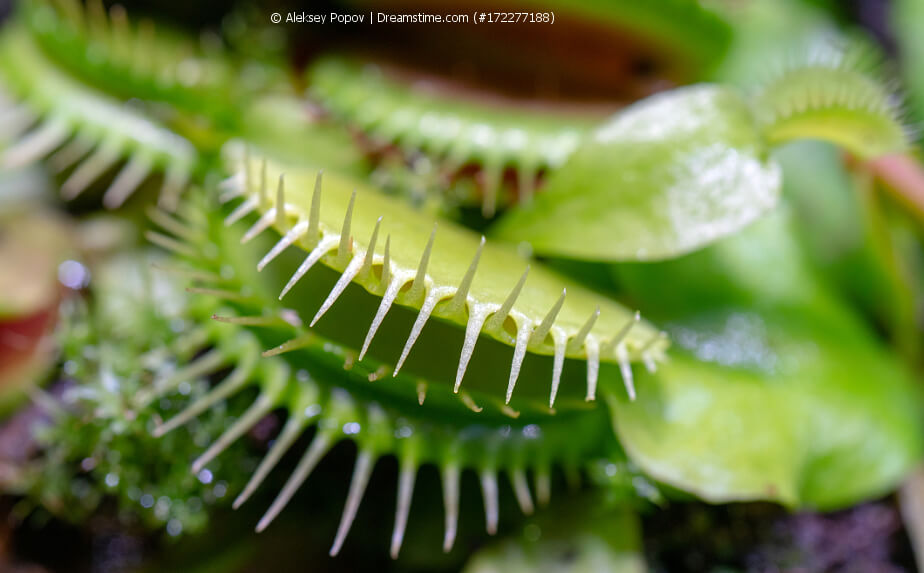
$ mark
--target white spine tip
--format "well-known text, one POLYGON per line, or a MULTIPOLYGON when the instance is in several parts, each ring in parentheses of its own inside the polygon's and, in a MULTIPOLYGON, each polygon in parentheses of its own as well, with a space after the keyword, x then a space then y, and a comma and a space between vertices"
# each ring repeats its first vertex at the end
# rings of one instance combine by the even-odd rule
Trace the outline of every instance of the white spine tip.
POLYGON ((526 354, 527 345, 530 338, 530 326, 528 322, 524 321, 518 328, 510 374, 505 399, 505 404, 509 404, 518 378, 521 366, 526 354))
POLYGON ((435 222, 430 236, 419 261, 418 268, 410 290, 407 297, 414 300, 425 290, 426 275, 427 269, 435 238, 437 227, 435 222))
POLYGON ((444 468, 442 474, 444 506, 445 510, 445 529, 443 547, 444 552, 448 553, 453 547, 456 535, 459 509, 459 483, 460 475, 458 467, 451 465, 444 468))
POLYGON ((359 360, 362 360, 379 328, 397 296, 403 284, 397 277, 394 277, 386 289, 368 332, 364 340, 359 356, 359 360))
POLYGON ((347 499, 335 539, 329 553, 331 557, 337 556, 341 549, 355 517, 373 469, 373 454, 368 451, 363 451, 358 455, 347 499))
POLYGON ((390 547, 390 555, 392 559, 397 559, 402 545, 410 509, 416 475, 417 469, 414 464, 406 462, 402 464, 399 475, 398 493, 397 497, 395 522, 390 547))
POLYGON ((363 261, 361 257, 355 256, 348 265, 310 323, 309 327, 313 327, 318 320, 327 312, 357 275, 361 269, 363 261))
POLYGON ((435 307, 442 295, 437 288, 428 294, 423 303, 403 349, 400 357, 393 372, 393 376, 397 376, 404 363, 435 307))
POLYGON ((510 474, 515 495, 522 512, 526 515, 530 515, 534 513, 535 509, 531 496, 526 475, 523 469, 518 468, 513 470, 510 474))
POLYGON ((498 492, 497 473, 492 469, 487 469, 481 472, 481 482, 484 504, 486 532, 490 535, 496 534, 499 520, 499 511, 498 492))
POLYGON ((383 217, 381 215, 377 220, 371 235, 366 251, 362 266, 358 275, 359 277, 364 278, 368 276, 371 271, 375 254, 375 249, 380 228, 383 217))
POLYGON ((625 345, 620 344, 616 350, 617 359, 627 393, 630 401, 635 401, 636 397, 633 374, 629 356, 625 345))
POLYGON ((466 370, 473 353, 480 333, 489 312, 489 308, 482 306, 476 306, 469 318, 466 326, 466 330, 464 340, 457 371, 454 389, 457 391, 460 386, 466 370))

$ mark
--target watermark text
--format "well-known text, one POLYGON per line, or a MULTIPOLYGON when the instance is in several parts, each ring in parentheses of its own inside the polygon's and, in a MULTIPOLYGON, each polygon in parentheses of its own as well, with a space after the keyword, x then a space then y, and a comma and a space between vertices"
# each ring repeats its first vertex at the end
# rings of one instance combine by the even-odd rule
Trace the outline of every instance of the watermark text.
POLYGON ((332 24, 336 25, 355 24, 366 25, 389 24, 525 24, 533 23, 542 24, 554 24, 555 12, 487 12, 475 11, 471 13, 448 13, 432 14, 423 12, 411 13, 396 13, 371 11, 367 13, 341 13, 337 12, 315 13, 301 11, 284 13, 275 12, 270 15, 270 21, 275 24, 306 24, 323 25, 332 24))

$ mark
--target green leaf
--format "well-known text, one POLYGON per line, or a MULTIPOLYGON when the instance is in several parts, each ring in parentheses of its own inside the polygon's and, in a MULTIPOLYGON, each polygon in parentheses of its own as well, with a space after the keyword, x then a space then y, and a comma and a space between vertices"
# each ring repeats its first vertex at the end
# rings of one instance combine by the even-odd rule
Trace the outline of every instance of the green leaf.
POLYGON ((652 319, 661 319, 676 348, 671 361, 655 374, 641 373, 637 380, 638 398, 633 404, 623 399, 619 385, 605 383, 617 433, 630 458, 654 478, 713 502, 740 500, 774 500, 790 506, 839 507, 883 493, 894 487, 920 458, 922 429, 919 391, 904 368, 881 344, 851 309, 829 291, 806 260, 794 236, 789 210, 783 209, 740 234, 693 255, 665 263, 622 266, 615 271, 624 289, 652 319), (664 289, 665 285, 682 284, 684 289, 664 289))
POLYGON ((655 375, 643 374, 638 378, 638 401, 629 403, 617 385, 607 385, 606 394, 620 440, 632 459, 650 476, 710 501, 771 500, 790 506, 809 506, 825 509, 840 507, 892 490, 919 459, 922 447, 920 413, 913 381, 862 329, 835 328, 796 311, 762 314, 730 309, 672 325, 670 330, 677 345, 688 346, 689 352, 673 352, 673 360, 655 375))
POLYGON ((632 301, 654 319, 671 320, 687 314, 730 305, 771 310, 783 306, 810 308, 817 314, 844 315, 844 308, 833 300, 806 259, 794 228, 794 214, 787 204, 735 236, 726 238, 706 249, 669 261, 657 263, 641 263, 614 265, 612 269, 620 285, 627 290, 632 301), (671 284, 682 285, 682 288, 663 288, 671 284))
POLYGON ((766 159, 763 145, 746 101, 732 90, 704 84, 656 95, 628 108, 597 130, 559 171, 555 172, 532 204, 511 212, 492 230, 496 237, 514 241, 528 241, 539 254, 594 260, 660 260, 693 251, 756 220, 777 203, 781 181, 779 167, 766 159))

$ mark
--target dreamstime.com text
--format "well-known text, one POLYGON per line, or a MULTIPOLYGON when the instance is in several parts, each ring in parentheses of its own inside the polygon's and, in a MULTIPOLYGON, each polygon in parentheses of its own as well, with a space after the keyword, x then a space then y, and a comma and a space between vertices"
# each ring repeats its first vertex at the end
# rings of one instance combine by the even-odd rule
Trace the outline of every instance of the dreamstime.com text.
POLYGON ((270 21, 275 24, 313 24, 317 25, 334 24, 358 24, 362 25, 393 24, 535 24, 554 24, 555 16, 553 11, 539 12, 490 12, 474 11, 470 14, 466 13, 430 14, 421 12, 401 14, 371 11, 367 13, 357 13, 349 14, 333 12, 327 13, 311 13, 301 12, 275 13, 270 14, 270 21))

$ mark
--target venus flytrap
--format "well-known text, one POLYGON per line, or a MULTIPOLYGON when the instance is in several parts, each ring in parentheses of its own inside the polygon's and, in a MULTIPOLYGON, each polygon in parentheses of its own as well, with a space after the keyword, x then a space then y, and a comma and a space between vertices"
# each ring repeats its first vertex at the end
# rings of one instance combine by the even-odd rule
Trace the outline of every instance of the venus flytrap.
POLYGON ((174 262, 158 265, 160 271, 199 286, 189 289, 191 314, 186 317, 191 330, 180 334, 179 339, 196 341, 195 345, 169 344, 154 363, 174 363, 178 366, 156 375, 150 386, 134 396, 135 407, 144 408, 158 398, 172 396, 183 383, 233 367, 220 382, 152 430, 155 437, 167 436, 246 388, 260 389, 251 406, 191 464, 196 475, 268 413, 282 407, 289 417, 273 445, 234 502, 235 509, 247 501, 303 433, 314 427, 318 429, 295 469, 256 527, 259 532, 269 526, 332 446, 342 440, 356 441, 359 451, 346 505, 330 554, 339 553, 378 458, 395 455, 399 461, 399 485, 391 554, 396 558, 404 538, 418 467, 430 464, 439 466, 446 497, 444 551, 452 548, 457 529, 460 471, 476 471, 484 493, 485 526, 489 534, 496 532, 498 520, 498 475, 508 474, 519 505, 526 514, 534 511, 533 497, 541 505, 547 504, 551 493, 551 467, 562 466, 572 472, 606 452, 611 441, 602 407, 569 407, 555 414, 537 408, 514 411, 501 400, 463 391, 458 395, 440 381, 393 371, 389 364, 367 358, 361 361, 356 350, 308 330, 296 311, 279 304, 268 282, 252 268, 260 251, 252 244, 240 245, 241 225, 226 226, 213 210, 194 202, 186 202, 178 220, 163 212, 155 216, 162 231, 177 234, 194 248, 174 262), (535 494, 531 493, 526 471, 535 479, 535 494), (226 296, 248 290, 249 297, 226 296), (203 325, 196 316, 212 317, 203 325))
MULTIPOLYGON (((617 115, 569 115, 553 106, 510 113, 492 103, 425 88, 355 55, 323 55, 306 71, 308 103, 273 81, 273 64, 259 74, 222 52, 130 22, 119 7, 31 2, 0 33, 0 78, 9 93, 0 124, 13 141, 1 159, 10 166, 40 159, 66 172, 64 194, 75 196, 119 166, 102 202, 116 208, 152 175, 164 177, 161 208, 151 208, 147 239, 169 254, 157 269, 187 283, 180 319, 167 325, 142 313, 126 321, 128 346, 121 366, 134 374, 129 410, 152 419, 175 397, 184 404, 145 428, 158 442, 138 441, 155 453, 211 418, 219 426, 172 470, 229 474, 237 508, 291 467, 255 529, 268 528, 338 442, 353 442, 358 452, 330 554, 340 553, 381 458, 397 457, 398 475, 390 553, 396 558, 404 542, 421 466, 436 466, 443 500, 443 550, 451 551, 463 523, 463 474, 476 473, 488 534, 498 531, 504 474, 524 514, 548 503, 555 470, 574 475, 589 467, 633 474, 635 464, 649 476, 713 502, 763 498, 794 506, 836 507, 887 490, 920 453, 908 380, 851 315, 811 277, 775 213, 785 172, 770 151, 792 139, 825 138, 864 158, 904 148, 908 139, 893 92, 861 60, 838 50, 817 53, 750 91, 716 83, 664 90, 635 77, 619 93, 617 115), (369 146, 399 147, 400 162, 418 160, 463 179, 474 173, 482 215, 419 209, 384 193, 375 174, 385 164, 369 146), (286 421, 261 461, 245 471, 235 464, 243 437, 274 411, 286 421), (605 266, 548 264, 532 255, 608 262, 665 260, 654 266, 617 265, 618 290, 592 274, 605 266), (137 56, 144 51, 163 67, 163 75, 137 56), (192 384, 199 388, 194 399, 177 398, 192 384), (669 334, 680 348, 670 362, 669 334), (309 432, 304 451, 289 455, 309 432)), ((664 0, 648 3, 586 1, 560 8, 562 18, 597 20, 607 33, 634 29, 673 85, 710 77, 727 46, 727 24, 694 3, 664 0)), ((104 305, 137 283, 91 282, 91 291, 104 305)))

